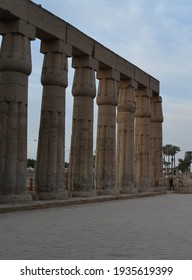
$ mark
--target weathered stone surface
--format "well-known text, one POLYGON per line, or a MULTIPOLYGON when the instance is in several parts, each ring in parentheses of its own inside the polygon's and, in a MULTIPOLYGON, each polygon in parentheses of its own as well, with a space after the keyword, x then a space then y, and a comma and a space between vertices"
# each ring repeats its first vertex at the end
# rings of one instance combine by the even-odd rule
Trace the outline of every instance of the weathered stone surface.
POLYGON ((99 66, 99 61, 94 58, 90 56, 74 56, 72 60, 72 67, 75 68, 83 67, 84 68, 86 67, 94 70, 98 70, 99 66))
POLYGON ((144 192, 148 191, 148 192, 152 191, 151 186, 151 165, 150 142, 150 126, 151 110, 149 93, 147 88, 144 88, 136 90, 136 123, 135 146, 135 180, 136 186, 139 192, 144 192))
POLYGON ((150 82, 150 89, 157 95, 159 95, 160 87, 160 85, 158 84, 160 84, 158 80, 151 76, 148 78, 150 79, 149 84, 150 82))
POLYGON ((108 69, 107 72, 107 79, 106 76, 105 70, 102 70, 99 74, 100 79, 97 99, 98 109, 98 120, 97 133, 96 154, 96 158, 94 178, 95 182, 93 187, 97 190, 109 190, 114 191, 115 187, 116 175, 116 117, 117 95, 117 82, 112 75, 112 77, 108 76, 108 69), (103 72, 103 78, 101 77, 103 72))
POLYGON ((36 37, 36 29, 33 25, 29 24, 25 21, 18 19, 14 20, 13 20, 6 22, 0 22, 0 34, 13 33, 18 33, 28 37, 29 39, 34 40, 36 37))
POLYGON ((119 56, 117 56, 117 65, 116 67, 117 71, 118 71, 127 77, 127 79, 130 78, 130 79, 134 79, 135 77, 134 78, 135 72, 135 67, 134 65, 123 58, 119 56))
POLYGON ((149 86, 150 78, 148 74, 143 71, 139 68, 135 66, 135 77, 134 75, 135 80, 139 83, 144 87, 149 88, 149 86))
POLYGON ((58 39, 52 40, 54 39, 50 39, 50 40, 41 41, 41 50, 40 48, 41 53, 45 53, 43 54, 50 52, 57 52, 62 54, 63 53, 69 56, 73 55, 72 54, 72 47, 71 45, 66 43, 64 40, 58 39))
POLYGON ((162 98, 159 96, 153 96, 151 99, 151 137, 150 141, 151 149, 151 183, 154 188, 154 191, 159 191, 164 189, 165 188, 163 184, 163 169, 162 148, 162 126, 163 118, 162 107, 161 102, 162 104, 162 98))
POLYGON ((57 53, 54 48, 54 51, 45 53, 41 79, 43 86, 43 94, 41 114, 41 121, 39 131, 38 151, 36 167, 36 190, 38 193, 40 199, 62 199, 66 198, 64 191, 64 143, 65 121, 64 123, 65 115, 65 89, 67 86, 67 58, 65 53, 57 51, 57 53))
POLYGON ((102 45, 97 42, 95 42, 94 49, 94 55, 97 60, 101 62, 105 65, 105 68, 110 67, 115 69, 116 67, 116 57, 117 55, 104 46, 102 45))
POLYGON ((74 192, 81 192, 81 196, 83 192, 91 192, 93 188, 93 100, 96 94, 95 74, 94 70, 89 66, 92 65, 92 61, 87 58, 84 59, 84 67, 82 57, 78 64, 78 58, 75 58, 75 60, 72 65, 76 67, 75 72, 73 84, 72 93, 74 97, 73 116, 72 130, 71 145, 70 157, 69 170, 69 177, 68 181, 69 189, 74 192))
POLYGON ((191 194, 192 194, 192 175, 191 173, 187 173, 185 174, 181 174, 177 176, 174 176, 174 183, 176 192, 180 193, 191 194))
POLYGON ((118 83, 119 88, 118 107, 117 124, 118 122, 117 146, 117 182, 116 188, 121 192, 127 193, 131 193, 136 192, 134 176, 135 176, 134 167, 134 123, 136 106, 135 97, 135 86, 132 80, 122 81, 118 83))
POLYGON ((92 39, 88 36, 74 27, 72 25, 68 24, 67 31, 67 42, 73 46, 75 48, 79 50, 83 53, 88 55, 92 55, 94 46, 94 40, 92 39))
POLYGON ((31 71, 31 64, 30 41, 25 35, 19 33, 16 26, 15 29, 18 33, 8 33, 9 28, 7 27, 7 33, 4 34, 2 41, 0 60, 0 69, 1 73, 0 80, 0 147, 1 145, 0 154, 0 196, 1 194, 0 202, 12 200, 15 196, 20 195, 25 199, 26 170, 27 150, 27 106, 28 76, 31 71))

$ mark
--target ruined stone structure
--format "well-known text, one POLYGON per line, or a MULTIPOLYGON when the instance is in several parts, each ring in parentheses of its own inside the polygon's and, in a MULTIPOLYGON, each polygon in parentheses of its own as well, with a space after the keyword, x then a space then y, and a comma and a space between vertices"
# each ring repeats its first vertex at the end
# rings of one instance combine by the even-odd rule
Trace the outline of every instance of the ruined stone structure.
POLYGON ((30 200, 31 196, 26 193, 27 124, 27 108, 28 78, 31 72, 32 59, 31 55, 30 42, 37 38, 41 40, 41 51, 44 56, 41 79, 42 89, 42 103, 38 145, 37 161, 35 175, 35 189, 40 199, 65 199, 68 194, 79 195, 148 192, 163 191, 162 162, 162 125, 163 119, 161 98, 159 94, 159 82, 153 77, 78 30, 68 23, 60 19, 39 6, 28 0, 16 0, 12 1, 0 0, 0 32, 2 40, 0 59, 0 202, 20 200, 30 200), (75 70, 72 92, 74 99, 70 159, 68 177, 68 186, 64 186, 64 168, 65 120, 65 91, 68 85, 68 57, 72 57, 72 66, 75 70), (95 100, 98 107, 98 115, 95 166, 93 170, 93 111, 95 100), (99 82, 98 93, 96 89, 96 78, 99 82))
MULTIPOLYGON (((186 173, 177 174, 173 176, 169 175, 164 175, 164 187, 165 185, 168 191, 170 188, 169 180, 171 177, 173 178, 174 192, 184 194, 192 194, 192 173, 190 172, 184 172, 186 173)), ((173 191, 172 189, 171 191, 173 191)))

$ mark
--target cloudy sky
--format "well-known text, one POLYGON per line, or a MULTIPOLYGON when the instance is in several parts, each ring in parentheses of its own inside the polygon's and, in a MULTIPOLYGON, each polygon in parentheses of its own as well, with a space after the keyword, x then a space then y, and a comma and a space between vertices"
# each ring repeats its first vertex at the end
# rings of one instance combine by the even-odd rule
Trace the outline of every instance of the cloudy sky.
MULTIPOLYGON (((131 0, 99 0, 95 1, 91 0, 34 0, 34 2, 58 16, 107 47, 137 66, 156 78, 160 81, 160 89, 163 100, 164 121, 163 128, 163 144, 171 144, 179 146, 181 150, 177 157, 183 157, 184 153, 192 150, 192 38, 192 0, 131 0)), ((33 67, 33 72, 30 77, 29 90, 29 106, 28 157, 35 158, 38 135, 42 89, 39 81, 40 79, 43 55, 39 53, 39 42, 37 39, 32 45, 33 67)), ((73 72, 71 68, 69 59, 69 85, 66 96, 66 159, 70 148, 72 102, 71 91, 73 72)))

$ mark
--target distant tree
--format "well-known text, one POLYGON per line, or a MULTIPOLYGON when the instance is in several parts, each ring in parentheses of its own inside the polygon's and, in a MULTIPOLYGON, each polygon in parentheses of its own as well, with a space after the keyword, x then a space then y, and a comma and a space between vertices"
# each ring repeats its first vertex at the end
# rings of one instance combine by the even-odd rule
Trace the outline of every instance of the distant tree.
POLYGON ((178 161, 178 163, 177 170, 182 172, 183 173, 188 172, 189 168, 189 163, 184 159, 179 158, 178 161))
MULTIPOLYGON (((35 163, 37 162, 33 159, 27 159, 27 168, 30 167, 35 168, 35 163)), ((65 162, 65 166, 64 164, 65 168, 67 168, 69 167, 69 163, 67 162, 65 162)))
POLYGON ((27 168, 30 167, 35 168, 35 162, 37 162, 33 159, 27 159, 27 168))
POLYGON ((65 168, 68 168, 69 167, 69 163, 67 162, 65 162, 65 168))
POLYGON ((183 174, 186 170, 186 163, 184 159, 179 158, 178 161, 178 167, 177 168, 179 172, 180 170, 183 174))
POLYGON ((168 168, 169 170, 170 163, 168 162, 164 159, 163 159, 164 173, 165 174, 169 173, 168 172, 168 168))
POLYGON ((169 173, 174 173, 175 171, 176 166, 175 165, 175 155, 180 151, 180 147, 179 147, 171 144, 167 144, 162 147, 163 155, 163 163, 164 161, 165 170, 167 170, 166 174, 169 173))
POLYGON ((175 157, 178 152, 180 152, 180 147, 173 145, 172 145, 170 149, 171 163, 171 172, 172 170, 175 174, 176 163, 175 165, 176 162, 175 157))
POLYGON ((162 148, 163 156, 163 163, 165 167, 165 174, 169 173, 169 167, 171 163, 170 162, 170 155, 169 151, 171 146, 170 144, 166 144, 168 145, 164 145, 162 148))
POLYGON ((192 151, 186 151, 185 154, 184 159, 178 159, 179 164, 178 165, 177 169, 183 173, 186 172, 190 172, 191 170, 190 171, 190 166, 192 162, 192 151))
POLYGON ((190 167, 192 160, 192 151, 186 151, 185 154, 184 159, 186 163, 187 167, 187 171, 190 172, 190 167))

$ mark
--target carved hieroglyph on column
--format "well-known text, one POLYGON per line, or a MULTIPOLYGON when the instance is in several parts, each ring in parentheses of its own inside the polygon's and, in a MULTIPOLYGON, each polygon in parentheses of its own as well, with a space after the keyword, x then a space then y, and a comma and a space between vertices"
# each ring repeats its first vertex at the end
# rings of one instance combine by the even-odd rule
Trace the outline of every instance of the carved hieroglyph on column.
POLYGON ((98 62, 94 59, 85 55, 84 57, 73 57, 72 65, 75 69, 75 72, 73 84, 72 93, 74 97, 73 116, 72 130, 71 145, 70 157, 69 170, 69 190, 73 191, 73 195, 83 195, 83 192, 88 192, 92 191, 93 187, 93 103, 96 92, 95 72, 94 69, 96 70, 98 66, 98 62))
POLYGON ((135 90, 137 83, 133 80, 123 80, 118 83, 119 88, 118 105, 118 110, 117 121, 118 125, 117 144, 117 188, 120 192, 125 193, 131 193, 136 192, 134 177, 134 125, 136 105, 135 98, 135 90))
POLYGON ((97 77, 99 80, 99 86, 97 99, 98 109, 98 120, 97 133, 96 154, 96 158, 94 180, 95 181, 94 186, 96 191, 104 191, 115 192, 116 172, 116 117, 117 95, 117 82, 119 79, 119 73, 114 70, 110 69, 102 69, 97 72, 97 77))
POLYGON ((64 42, 58 40, 54 41, 43 41, 41 47, 41 52, 44 53, 44 60, 41 79, 43 87, 43 93, 41 113, 41 117, 39 133, 38 150, 36 172, 36 188, 40 199, 62 199, 66 197, 64 190, 64 145, 65 123, 65 89, 67 86, 67 55, 66 57, 64 42))
POLYGON ((160 96, 154 95, 151 99, 151 174, 152 186, 154 187, 154 191, 160 191, 164 190, 163 181, 163 170, 162 149, 162 124, 163 120, 162 105, 162 99, 160 96))
POLYGON ((135 145, 135 180, 136 186, 139 192, 148 192, 152 191, 151 186, 151 164, 150 159, 151 161, 150 150, 150 131, 151 115, 150 100, 151 94, 151 90, 144 88, 136 90, 136 122, 135 145))
POLYGON ((6 202, 16 200, 25 200, 31 199, 31 196, 25 195, 26 174, 27 162, 27 106, 28 84, 28 77, 31 72, 31 60, 30 39, 34 39, 35 35, 35 29, 31 26, 21 21, 11 22, 10 26, 2 23, 0 27, 1 32, 4 30, 1 49, 0 60, 0 69, 1 73, 0 78, 0 202, 6 202))

